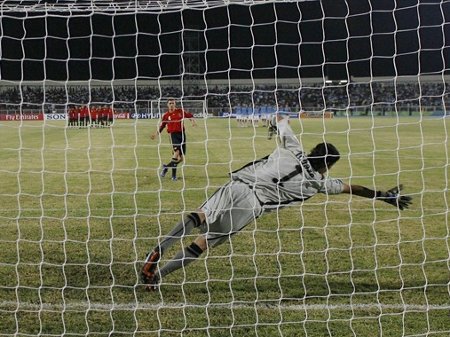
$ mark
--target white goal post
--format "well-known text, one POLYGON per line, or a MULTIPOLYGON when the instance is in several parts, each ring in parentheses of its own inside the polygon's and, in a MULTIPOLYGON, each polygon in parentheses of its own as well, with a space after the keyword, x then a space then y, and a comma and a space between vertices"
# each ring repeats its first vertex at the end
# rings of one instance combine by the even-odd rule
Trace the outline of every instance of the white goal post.
MULTIPOLYGON (((0 336, 141 337, 450 337, 450 0, 291 0, 33 1, 5 0, 0 8, 0 336), (244 167, 248 173, 283 144, 272 121, 277 111, 290 116, 289 122, 305 153, 321 142, 333 143, 341 156, 328 172, 318 171, 304 180, 313 188, 320 182, 332 180, 334 188, 342 182, 384 192, 403 185, 402 195, 413 198, 410 208, 402 210, 379 199, 362 198, 350 193, 334 194, 327 188, 301 203, 281 204, 282 184, 287 187, 311 162, 303 157, 293 172, 282 176, 283 161, 271 180, 278 188, 270 197, 279 199, 271 209, 257 214, 261 199, 237 210, 227 206, 262 187, 249 183, 238 197, 218 188, 231 184, 232 173, 244 167), (227 231, 225 243, 202 251, 200 234, 216 235, 215 227, 194 215, 209 197, 220 194, 231 200, 227 205, 212 205, 212 211, 225 218, 233 211, 251 216, 247 225, 240 232, 227 231), (168 97, 201 120, 187 124, 185 158, 174 158, 173 137, 156 132, 160 116, 166 111, 168 97), (173 271, 163 276, 155 291, 148 291, 149 278, 142 279, 142 270, 152 249, 180 236, 180 240, 163 252, 158 268, 172 262, 173 271), (108 107, 107 120, 92 122, 89 114, 64 122, 73 107, 108 107)), ((268 160, 286 152, 280 150, 268 160)))

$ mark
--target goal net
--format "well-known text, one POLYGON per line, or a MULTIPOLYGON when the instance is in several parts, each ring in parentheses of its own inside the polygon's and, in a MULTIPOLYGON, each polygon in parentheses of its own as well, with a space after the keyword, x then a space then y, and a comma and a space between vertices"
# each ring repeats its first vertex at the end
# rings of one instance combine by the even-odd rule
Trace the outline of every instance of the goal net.
POLYGON ((287 336, 322 337, 450 336, 449 116, 449 1, 3 1, 0 7, 0 336, 287 336), (282 176, 288 162, 281 162, 268 185, 250 184, 234 196, 219 188, 231 182, 229 173, 246 166, 245 173, 282 144, 270 122, 277 111, 289 116, 289 124, 307 154, 319 142, 333 143, 340 152, 340 159, 324 177, 382 192, 403 184, 402 194, 414 200, 410 208, 403 210, 381 201, 349 194, 320 193, 302 202, 282 204, 284 188, 298 180, 298 171, 282 176), (174 97, 177 107, 195 115, 180 126, 174 116, 170 128, 185 127, 183 160, 177 158, 166 129, 159 134, 161 113, 167 110, 167 98, 174 97), (74 107, 109 107, 115 127, 80 127, 78 120, 69 128, 64 113, 74 107), (209 227, 193 216, 206 200, 219 195, 223 197, 209 209, 221 219, 221 226, 208 219, 209 227), (266 198, 281 198, 260 216, 258 202, 247 206, 257 188, 266 198), (204 250, 203 230, 212 237, 226 231, 222 244, 204 250), (164 247, 157 269, 145 256, 156 247, 164 247), (275 181, 280 188, 267 197, 263 192, 275 181), (155 285, 155 291, 148 291, 146 285, 155 285))

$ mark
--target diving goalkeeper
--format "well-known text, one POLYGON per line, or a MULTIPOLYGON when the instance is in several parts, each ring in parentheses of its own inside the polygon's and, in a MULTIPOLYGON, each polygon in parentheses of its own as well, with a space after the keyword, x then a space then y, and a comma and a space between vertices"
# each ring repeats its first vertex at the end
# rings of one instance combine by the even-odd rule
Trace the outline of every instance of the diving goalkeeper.
POLYGON ((277 114, 276 124, 279 135, 279 145, 269 156, 248 164, 236 171, 232 172, 230 181, 221 187, 194 212, 189 214, 172 229, 146 257, 141 273, 142 281, 150 291, 157 289, 160 282, 166 275, 186 266, 198 259, 203 252, 228 240, 256 218, 269 211, 278 210, 289 204, 306 201, 318 193, 331 194, 346 193, 385 202, 401 210, 408 208, 412 201, 411 196, 401 195, 401 185, 386 191, 376 191, 360 185, 346 184, 342 180, 325 176, 326 172, 340 159, 340 153, 331 143, 321 143, 316 145, 309 154, 305 153, 290 127, 288 118, 277 114), (159 267, 159 261, 168 248, 183 237, 191 233, 194 228, 198 228, 201 234, 188 246, 177 254, 163 266, 159 267))

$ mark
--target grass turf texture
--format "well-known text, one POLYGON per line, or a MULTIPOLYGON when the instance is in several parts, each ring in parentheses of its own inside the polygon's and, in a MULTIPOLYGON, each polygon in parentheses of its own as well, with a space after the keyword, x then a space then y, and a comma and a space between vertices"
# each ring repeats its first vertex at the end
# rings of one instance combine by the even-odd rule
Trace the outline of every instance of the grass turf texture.
MULTIPOLYGON (((228 179, 228 172, 272 152, 276 140, 268 141, 266 128, 238 128, 234 120, 200 119, 195 129, 188 125, 188 153, 177 182, 158 176, 160 166, 171 158, 168 134, 153 142, 148 138, 156 126, 156 120, 119 121, 110 129, 65 129, 61 122, 9 122, 0 124, 0 152, 2 185, 0 195, 0 336, 40 335, 103 336, 284 336, 448 336, 450 332, 449 277, 448 173, 449 157, 448 133, 450 120, 406 118, 337 118, 332 120, 293 120, 292 125, 307 150, 323 140, 334 143, 341 150, 341 159, 330 173, 349 182, 385 190, 401 182, 414 200, 413 208, 400 213, 390 205, 347 195, 314 197, 302 205, 298 204, 260 218, 226 244, 210 251, 194 264, 167 277, 159 292, 149 294, 139 285, 139 272, 146 253, 185 213, 192 211, 228 179)), ((180 246, 175 246, 164 258, 170 258, 180 246)), ((197 233, 182 241, 188 245, 197 233)))

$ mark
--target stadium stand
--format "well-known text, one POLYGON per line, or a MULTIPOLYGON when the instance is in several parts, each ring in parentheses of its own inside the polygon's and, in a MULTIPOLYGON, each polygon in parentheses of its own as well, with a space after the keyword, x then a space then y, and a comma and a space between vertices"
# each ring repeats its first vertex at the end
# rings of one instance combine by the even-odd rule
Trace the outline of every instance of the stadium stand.
MULTIPOLYGON (((438 111, 445 111, 450 102, 448 84, 441 81, 420 83, 415 82, 395 83, 391 81, 365 81, 339 85, 326 85, 319 83, 306 84, 300 87, 287 85, 281 86, 268 85, 244 86, 233 88, 218 85, 208 88, 190 87, 182 91, 174 86, 164 87, 164 95, 168 97, 183 97, 187 99, 207 100, 209 109, 216 115, 238 112, 245 116, 257 111, 260 115, 278 109, 284 111, 288 109, 293 112, 305 111, 330 110, 335 111, 337 116, 345 113, 349 115, 366 115, 375 111, 377 115, 383 115, 390 110, 402 111, 408 114, 427 111, 432 114, 438 111)), ((140 102, 146 102, 160 98, 160 88, 148 86, 94 86, 73 85, 66 88, 54 86, 45 87, 45 93, 42 86, 26 85, 2 85, 0 89, 0 113, 16 113, 17 111, 34 110, 46 111, 45 107, 51 105, 61 112, 69 104, 114 105, 114 111, 123 110, 145 109, 146 105, 140 106, 140 102)))

